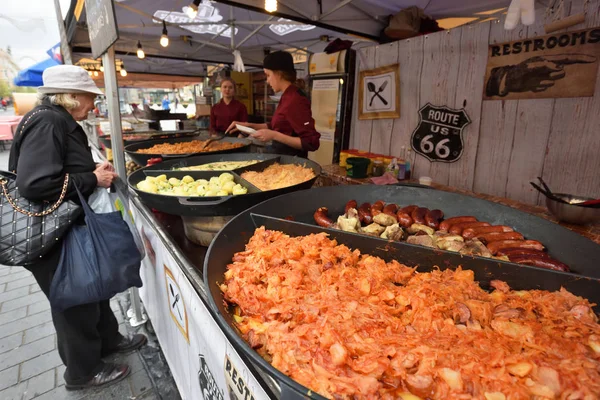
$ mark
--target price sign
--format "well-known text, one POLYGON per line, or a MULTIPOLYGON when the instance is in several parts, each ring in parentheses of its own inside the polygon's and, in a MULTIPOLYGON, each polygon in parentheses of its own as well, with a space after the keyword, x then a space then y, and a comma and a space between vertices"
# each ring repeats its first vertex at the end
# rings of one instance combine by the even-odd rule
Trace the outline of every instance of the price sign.
POLYGON ((92 57, 95 59, 104 54, 119 38, 114 9, 114 5, 112 0, 85 0, 87 25, 92 51, 92 57))
POLYGON ((411 145, 415 152, 425 157, 430 161, 435 162, 445 162, 449 163, 457 161, 461 157, 464 146, 462 135, 463 129, 471 122, 464 109, 457 110, 442 106, 435 106, 428 103, 419 110, 419 124, 412 134, 411 141, 411 145))

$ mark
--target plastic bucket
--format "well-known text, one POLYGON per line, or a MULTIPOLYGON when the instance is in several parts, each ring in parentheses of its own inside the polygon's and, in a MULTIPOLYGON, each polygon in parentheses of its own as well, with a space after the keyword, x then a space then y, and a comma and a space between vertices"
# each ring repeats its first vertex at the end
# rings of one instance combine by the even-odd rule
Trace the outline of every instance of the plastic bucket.
POLYGON ((367 176, 368 168, 370 164, 371 160, 367 158, 359 157, 353 157, 347 159, 347 166, 348 164, 347 175, 348 177, 357 178, 366 178, 367 176))

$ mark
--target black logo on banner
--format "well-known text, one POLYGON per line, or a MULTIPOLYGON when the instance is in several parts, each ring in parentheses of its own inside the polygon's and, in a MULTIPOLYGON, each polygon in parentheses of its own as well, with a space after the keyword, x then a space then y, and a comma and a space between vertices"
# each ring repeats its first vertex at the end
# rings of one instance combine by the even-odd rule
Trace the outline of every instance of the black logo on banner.
POLYGON ((203 355, 201 354, 199 355, 200 361, 200 368, 198 373, 198 377, 200 386, 203 396, 203 400, 224 400, 224 395, 222 390, 218 386, 215 380, 213 375, 208 366, 203 355))
POLYGON ((418 111, 420 120, 419 124, 412 134, 411 141, 412 148, 419 154, 425 157, 430 161, 445 162, 449 163, 457 161, 462 156, 464 145, 462 135, 463 128, 471 122, 464 109, 458 110, 451 109, 445 106, 434 106, 428 103, 418 111))

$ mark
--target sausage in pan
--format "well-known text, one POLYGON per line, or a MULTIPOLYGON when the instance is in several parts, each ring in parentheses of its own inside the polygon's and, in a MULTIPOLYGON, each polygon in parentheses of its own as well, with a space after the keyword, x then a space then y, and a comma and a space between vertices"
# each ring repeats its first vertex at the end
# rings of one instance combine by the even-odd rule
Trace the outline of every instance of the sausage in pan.
POLYGON ((434 209, 436 210, 428 210, 425 216, 426 225, 436 230, 439 229, 439 221, 442 220, 444 215, 442 211, 438 209, 434 209))
POLYGON ((415 223, 424 225, 426 224, 425 217, 426 214, 429 210, 426 208, 420 207, 418 207, 412 211, 411 216, 415 223))
POLYGON ((383 212, 384 207, 385 203, 381 200, 378 200, 372 205, 371 210, 371 216, 374 217, 379 214, 383 212))
POLYGON ((480 234, 495 233, 500 233, 513 232, 513 230, 510 226, 498 225, 496 226, 491 226, 476 228, 468 228, 463 230, 462 235, 464 239, 470 239, 476 237, 480 234))
POLYGON ((510 261, 515 263, 533 266, 548 269, 566 272, 570 271, 569 267, 565 264, 559 261, 555 260, 551 258, 546 258, 530 255, 523 255, 519 256, 509 257, 510 261))
POLYGON ((404 207, 399 210, 402 212, 411 215, 414 210, 418 208, 418 206, 416 205, 410 205, 405 207, 404 207))
POLYGON ((480 234, 476 236, 477 238, 485 243, 490 243, 495 241, 508 240, 522 240, 524 239, 523 235, 517 232, 507 232, 505 233, 492 233, 480 234))
POLYGON ((486 222, 464 222, 460 223, 457 223, 450 226, 449 232, 453 234, 460 235, 461 235, 464 229, 471 228, 477 228, 479 227, 490 226, 490 224, 486 222))
POLYGON ((469 222, 476 222, 477 220, 475 217, 471 216, 460 216, 458 217, 453 217, 445 220, 440 223, 439 229, 443 231, 448 231, 453 224, 469 222))
POLYGON ((398 206, 395 204, 390 204, 392 203, 388 204, 383 208, 383 213, 384 213, 391 216, 395 219, 397 220, 396 212, 398 211, 398 206))
POLYGON ((512 247, 508 247, 510 248, 505 248, 498 251, 497 256, 508 256, 510 260, 510 258, 514 256, 529 255, 546 258, 551 258, 546 252, 534 249, 524 248, 512 247))
POLYGON ((372 222, 371 204, 367 202, 367 203, 360 204, 362 205, 358 208, 358 214, 360 222, 366 225, 370 225, 372 222))
POLYGON ((539 250, 543 250, 544 246, 539 241, 531 240, 506 240, 500 241, 493 242, 487 245, 488 248, 493 255, 495 255, 501 250, 507 248, 511 248, 515 247, 522 248, 527 248, 539 250))
POLYGON ((318 210, 314 213, 313 217, 315 221, 319 226, 324 227, 330 227, 333 225, 333 221, 328 217, 328 209, 325 207, 321 207, 317 209, 318 210))
POLYGON ((352 208, 357 209, 358 206, 356 200, 351 200, 347 202, 344 211, 344 213, 347 214, 348 210, 352 208))
POLYGON ((396 214, 398 221, 399 225, 405 228, 407 228, 411 226, 414 222, 410 214, 405 213, 400 210, 396 214))

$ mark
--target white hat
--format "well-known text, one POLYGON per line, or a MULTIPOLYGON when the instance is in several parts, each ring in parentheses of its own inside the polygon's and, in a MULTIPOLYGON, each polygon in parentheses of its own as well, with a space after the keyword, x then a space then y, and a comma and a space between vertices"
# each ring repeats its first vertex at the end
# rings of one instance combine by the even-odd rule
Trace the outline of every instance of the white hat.
POLYGON ((43 81, 44 85, 38 88, 38 92, 44 94, 71 93, 92 93, 98 95, 104 94, 96 85, 85 69, 78 66, 70 65, 58 65, 46 69, 43 73, 43 81))

